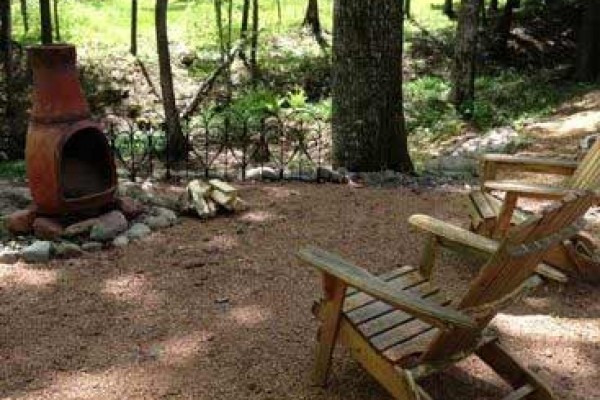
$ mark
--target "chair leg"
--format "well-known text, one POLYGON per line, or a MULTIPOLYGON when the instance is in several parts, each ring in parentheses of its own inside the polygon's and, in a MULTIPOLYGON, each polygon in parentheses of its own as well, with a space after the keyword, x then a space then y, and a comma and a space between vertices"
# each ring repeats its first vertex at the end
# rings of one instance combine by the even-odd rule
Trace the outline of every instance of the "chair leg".
POLYGON ((317 385, 324 386, 326 383, 331 363, 332 356, 338 334, 341 317, 344 298, 345 298, 346 286, 343 282, 327 274, 323 274, 323 282, 325 297, 320 313, 320 319, 322 322, 318 334, 315 366, 313 372, 313 382, 317 385))
POLYGON ((551 390, 540 378, 514 358, 498 341, 493 341, 478 349, 476 352, 480 359, 490 366, 494 371, 514 388, 519 389, 525 385, 529 385, 535 388, 534 392, 526 396, 531 400, 558 400, 551 390))

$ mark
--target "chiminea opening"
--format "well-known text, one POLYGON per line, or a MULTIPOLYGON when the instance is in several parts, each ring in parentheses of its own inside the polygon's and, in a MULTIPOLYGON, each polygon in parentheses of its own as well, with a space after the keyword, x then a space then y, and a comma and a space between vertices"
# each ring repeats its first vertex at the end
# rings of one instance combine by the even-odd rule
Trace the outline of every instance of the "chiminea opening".
POLYGON ((65 199, 76 199, 105 192, 113 186, 111 156, 110 149, 101 131, 91 128, 78 131, 71 135, 63 146, 61 164, 61 174, 63 195, 65 199))

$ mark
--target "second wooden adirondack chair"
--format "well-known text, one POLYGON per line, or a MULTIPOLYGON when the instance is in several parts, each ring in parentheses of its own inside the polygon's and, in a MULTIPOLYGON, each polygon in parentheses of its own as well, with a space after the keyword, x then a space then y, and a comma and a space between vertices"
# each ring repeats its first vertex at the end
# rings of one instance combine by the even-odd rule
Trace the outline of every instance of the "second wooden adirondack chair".
MULTIPOLYGON (((520 224, 528 218, 527 214, 517 208, 517 201, 522 198, 541 200, 554 200, 562 198, 571 190, 600 190, 600 140, 598 140, 588 152, 581 162, 552 159, 493 154, 484 155, 481 160, 481 188, 469 193, 471 222, 472 230, 488 237, 502 238, 511 225, 520 224), (522 173, 522 172, 559 175, 567 177, 559 185, 546 185, 496 179, 498 172, 504 171, 522 173), (504 201, 491 194, 492 191, 505 192, 504 201)), ((588 261, 598 246, 596 240, 580 231, 573 237, 574 241, 558 245, 547 254, 545 261, 549 264, 587 280, 594 281, 600 279, 600 266, 588 261), (573 243, 579 243, 577 252, 573 243)))
MULTIPOLYGON (((557 399, 546 385, 533 373, 511 356, 494 335, 487 334, 486 327, 498 311, 521 297, 540 283, 542 279, 533 272, 547 250, 577 230, 577 221, 593 203, 593 196, 588 193, 576 193, 542 216, 514 228, 501 243, 472 283, 466 295, 454 305, 428 279, 434 260, 427 248, 420 270, 408 265, 378 277, 334 254, 313 247, 300 250, 299 257, 322 273, 324 297, 313 309, 320 322, 314 378, 315 382, 322 385, 326 383, 334 346, 339 343, 345 346, 360 363, 396 400, 433 400, 419 383, 422 378, 438 372, 474 353, 515 389, 504 400, 532 399, 537 400, 557 399)), ((410 223, 422 228, 447 225, 427 216, 418 215, 410 218, 410 223)), ((452 233, 444 234, 445 229, 427 229, 439 242, 456 240, 452 233)))

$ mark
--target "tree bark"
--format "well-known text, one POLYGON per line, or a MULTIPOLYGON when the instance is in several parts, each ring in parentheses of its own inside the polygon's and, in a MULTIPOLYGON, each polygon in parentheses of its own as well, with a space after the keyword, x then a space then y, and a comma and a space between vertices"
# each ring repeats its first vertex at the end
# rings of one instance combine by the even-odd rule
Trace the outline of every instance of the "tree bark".
POLYGON ((132 55, 137 56, 137 40, 138 18, 138 0, 132 0, 131 7, 131 44, 130 51, 132 55))
POLYGON ((258 0, 252 0, 252 35, 251 40, 250 63, 250 67, 252 76, 255 81, 259 74, 257 57, 258 47, 259 16, 259 4, 258 0))
POLYGON ((455 18, 455 14, 453 4, 453 0, 445 0, 444 3, 443 9, 443 13, 450 18, 453 19, 455 18))
POLYGON ((489 8, 490 12, 497 12, 498 10, 498 0, 490 0, 489 8))
POLYGON ((59 13, 58 4, 59 0, 53 0, 53 12, 54 20, 55 40, 60 43, 61 39, 60 28, 59 13))
POLYGON ((1 60, 3 65, 4 87, 6 99, 5 110, 5 120, 8 132, 12 131, 13 110, 12 91, 11 87, 13 66, 12 63, 12 31, 11 8, 10 1, 3 1, 0 6, 0 40, 1 60))
POLYGON ((52 24, 52 20, 50 0, 40 0, 40 14, 41 36, 41 42, 45 45, 52 44, 53 40, 52 24))
POLYGON ((578 49, 576 69, 576 79, 583 81, 589 81, 600 80, 600 0, 589 0, 587 7, 584 13, 583 22, 579 33, 578 44, 578 49))
POLYGON ((27 33, 29 30, 28 9, 27 4, 27 0, 20 0, 20 6, 22 19, 23 23, 24 31, 27 33))
POLYGON ((459 12, 456 39, 456 43, 452 74, 452 81, 453 85, 451 95, 451 100, 457 108, 461 109, 472 104, 475 99, 475 74, 479 19, 479 0, 461 0, 461 7, 459 12))
POLYGON ((333 65, 333 112, 332 119, 334 164, 338 167, 345 167, 350 171, 379 171, 385 169, 408 172, 414 169, 408 152, 403 110, 402 73, 403 9, 401 0, 334 0, 333 65))
POLYGON ((320 20, 318 0, 308 0, 308 3, 304 19, 302 25, 304 27, 309 27, 312 33, 316 36, 321 36, 322 33, 320 20))
POLYGON ((187 148, 184 137, 178 112, 176 106, 168 42, 167 23, 167 14, 168 0, 156 0, 155 19, 157 46, 160 74, 160 81, 162 92, 162 97, 165 116, 165 125, 168 143, 168 152, 171 159, 176 161, 184 159, 187 148))
POLYGON ((519 7, 519 0, 507 0, 502 14, 498 20, 497 26, 495 28, 495 33, 494 50, 499 58, 504 59, 508 58, 508 45, 514 17, 514 8, 519 7))

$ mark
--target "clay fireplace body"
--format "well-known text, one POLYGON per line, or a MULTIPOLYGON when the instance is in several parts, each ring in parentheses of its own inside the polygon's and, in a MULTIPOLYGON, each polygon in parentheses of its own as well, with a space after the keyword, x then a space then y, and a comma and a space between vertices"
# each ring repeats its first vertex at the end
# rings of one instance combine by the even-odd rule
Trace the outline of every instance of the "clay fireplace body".
POLYGON ((113 155, 108 141, 102 130, 101 126, 90 119, 90 111, 78 79, 75 48, 69 45, 50 45, 29 48, 29 58, 33 73, 33 89, 31 118, 27 135, 26 156, 27 175, 32 196, 39 213, 50 215, 61 215, 101 208, 113 202, 117 184, 116 172, 113 155))

